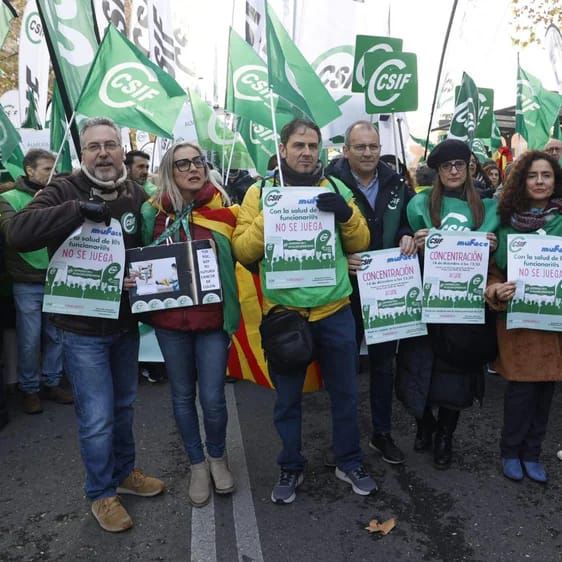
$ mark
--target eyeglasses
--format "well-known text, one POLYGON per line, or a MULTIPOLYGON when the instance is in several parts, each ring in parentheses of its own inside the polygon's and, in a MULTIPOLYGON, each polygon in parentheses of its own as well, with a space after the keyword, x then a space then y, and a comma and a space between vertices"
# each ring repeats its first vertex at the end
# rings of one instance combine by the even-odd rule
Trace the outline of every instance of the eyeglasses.
POLYGON ((458 171, 463 171, 466 169, 467 165, 466 161, 462 160, 456 160, 452 161, 448 161, 443 163, 439 166, 440 170, 447 172, 451 171, 453 167, 458 171))
POLYGON ((376 152, 380 150, 380 145, 376 144, 357 144, 355 145, 351 145, 351 148, 355 151, 360 153, 364 153, 367 149, 368 148, 370 152, 376 152))
POLYGON ((103 149, 110 152, 114 151, 122 147, 120 144, 114 141, 109 141, 104 143, 94 142, 90 143, 83 148, 83 150, 94 153, 100 152, 103 149))
POLYGON ((550 147, 544 151, 552 155, 557 155, 561 153, 562 153, 562 146, 558 147, 550 147))
POLYGON ((192 165, 196 168, 200 169, 204 167, 206 163, 204 158, 199 156, 192 159, 185 158, 174 161, 174 165, 178 171, 182 172, 186 172, 190 170, 192 165))

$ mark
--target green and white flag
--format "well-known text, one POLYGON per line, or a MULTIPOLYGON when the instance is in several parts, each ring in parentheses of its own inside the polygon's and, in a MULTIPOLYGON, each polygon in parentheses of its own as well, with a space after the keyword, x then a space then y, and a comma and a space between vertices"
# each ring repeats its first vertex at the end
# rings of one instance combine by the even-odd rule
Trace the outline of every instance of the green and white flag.
POLYGON ((23 153, 20 146, 21 138, 3 109, 2 105, 0 105, 0 161, 12 177, 14 179, 24 174, 22 163, 23 161, 23 153))
POLYGON ((518 66, 516 109, 516 124, 515 129, 527 142, 529 149, 542 149, 550 137, 550 131, 558 116, 562 103, 562 96, 557 93, 548 91, 543 88, 541 82, 535 77, 518 66))
POLYGON ((172 139, 174 126, 187 94, 173 78, 151 61, 131 42, 121 34, 110 24, 97 52, 76 108, 77 113, 89 116, 103 116, 111 118, 119 125, 132 127, 172 139))
MULTIPOLYGON (((50 134, 50 149, 57 154, 61 148, 61 144, 63 140, 67 123, 58 85, 55 81, 53 92, 51 110, 51 118, 49 126, 50 134)), ((56 170, 59 172, 72 172, 72 160, 68 141, 65 141, 64 147, 58 161, 56 170)))
POLYGON ((475 83, 467 73, 463 71, 462 83, 455 100, 455 107, 448 134, 448 138, 458 139, 467 143, 471 147, 473 142, 478 124, 479 106, 479 102, 478 89, 475 83))
MULTIPOLYGON (((230 32, 229 47, 228 74, 225 109, 237 115, 260 124, 269 129, 273 128, 271 112, 268 79, 268 69, 266 64, 246 42, 231 28, 230 32)), ((276 116, 276 124, 278 129, 293 118, 290 105, 274 94, 274 105, 276 116)))
POLYGON ((17 17, 17 14, 15 10, 8 0, 2 0, 0 3, 0 48, 1 48, 10 29, 10 24, 13 18, 17 17))
POLYGON ((55 2, 48 0, 37 0, 37 4, 43 25, 47 40, 52 50, 52 62, 59 87, 63 89, 72 109, 75 107, 98 46, 94 26, 94 20, 91 2, 55 2))
POLYGON ((265 176, 267 172, 267 165, 271 156, 276 153, 276 142, 274 132, 260 124, 245 118, 240 118, 238 122, 238 130, 247 148, 248 152, 254 163, 256 169, 260 175, 265 176))
POLYGON ((203 100, 199 96, 195 91, 189 89, 189 95, 193 117, 195 124, 199 145, 205 150, 214 152, 219 161, 229 162, 231 150, 235 150, 232 156, 231 169, 241 169, 253 168, 254 165, 246 147, 238 134, 235 135, 226 125, 224 121, 219 119, 217 115, 211 107, 203 100))
POLYGON ((295 106, 311 119, 321 128, 341 115, 341 111, 328 92, 320 79, 289 36, 287 32, 269 5, 266 5, 266 30, 268 61, 269 84, 274 92, 295 106))

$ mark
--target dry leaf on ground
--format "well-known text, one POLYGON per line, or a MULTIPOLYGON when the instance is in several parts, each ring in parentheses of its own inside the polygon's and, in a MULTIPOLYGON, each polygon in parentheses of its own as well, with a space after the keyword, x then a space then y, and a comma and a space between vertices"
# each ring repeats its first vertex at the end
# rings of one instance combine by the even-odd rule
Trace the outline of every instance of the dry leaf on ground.
POLYGON ((364 528, 370 533, 381 533, 382 535, 386 535, 396 526, 396 522, 395 518, 392 518, 383 522, 379 522, 378 520, 374 519, 370 521, 368 526, 364 528))

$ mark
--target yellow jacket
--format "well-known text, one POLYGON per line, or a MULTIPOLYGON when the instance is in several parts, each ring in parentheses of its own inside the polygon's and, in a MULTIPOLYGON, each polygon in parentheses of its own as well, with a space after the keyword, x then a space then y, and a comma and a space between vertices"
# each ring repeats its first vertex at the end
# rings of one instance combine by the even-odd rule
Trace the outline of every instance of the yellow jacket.
MULTIPOLYGON (((248 188, 238 215, 237 222, 232 239, 232 247, 236 259, 246 266, 260 260, 264 257, 264 223, 263 214, 260 208, 260 187, 257 183, 248 188)), ((349 200, 348 204, 352 210, 352 215, 347 222, 337 224, 344 253, 354 253, 363 251, 368 248, 370 240, 370 233, 365 219, 353 200, 349 200)), ((330 316, 349 303, 349 297, 341 299, 325 305, 311 308, 308 318, 311 321, 317 321, 330 316)), ((265 315, 274 304, 264 297, 262 308, 265 315)), ((320 186, 330 185, 325 179, 320 182, 320 186)))

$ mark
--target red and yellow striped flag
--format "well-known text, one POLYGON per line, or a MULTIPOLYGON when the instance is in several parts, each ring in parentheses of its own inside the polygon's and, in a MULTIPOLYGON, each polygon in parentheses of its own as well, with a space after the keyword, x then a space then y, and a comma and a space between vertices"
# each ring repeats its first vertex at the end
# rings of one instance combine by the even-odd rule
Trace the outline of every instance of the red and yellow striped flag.
MULTIPOLYGON (((228 363, 228 373, 232 377, 253 382, 269 388, 273 388, 262 349, 259 328, 262 318, 262 295, 259 275, 251 273, 237 262, 235 271, 238 287, 241 312, 241 320, 239 328, 233 336, 228 363)), ((307 392, 319 390, 323 386, 318 363, 314 361, 308 368, 303 390, 307 392)))

